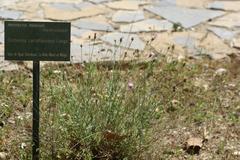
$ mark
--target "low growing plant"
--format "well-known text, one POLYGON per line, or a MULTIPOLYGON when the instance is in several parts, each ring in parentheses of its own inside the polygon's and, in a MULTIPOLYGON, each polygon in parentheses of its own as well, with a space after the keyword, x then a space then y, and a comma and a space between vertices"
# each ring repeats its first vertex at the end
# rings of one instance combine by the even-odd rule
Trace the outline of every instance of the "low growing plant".
MULTIPOLYGON (((145 135, 147 134, 150 124, 153 119, 157 102, 154 98, 155 97, 149 89, 147 82, 148 75, 151 71, 153 64, 149 64, 147 71, 139 71, 139 76, 136 72, 132 73, 128 70, 124 71, 117 69, 111 70, 99 69, 93 64, 89 64, 84 67, 83 73, 77 77, 72 77, 71 72, 67 70, 59 75, 54 85, 46 86, 49 90, 48 107, 55 108, 53 114, 55 120, 51 122, 55 131, 54 149, 55 157, 59 159, 135 159, 139 152, 144 148, 145 142, 145 135), (127 72, 127 74, 122 72, 127 72)), ((50 132, 46 130, 46 135, 50 132)), ((49 153, 46 150, 42 152, 49 153)))

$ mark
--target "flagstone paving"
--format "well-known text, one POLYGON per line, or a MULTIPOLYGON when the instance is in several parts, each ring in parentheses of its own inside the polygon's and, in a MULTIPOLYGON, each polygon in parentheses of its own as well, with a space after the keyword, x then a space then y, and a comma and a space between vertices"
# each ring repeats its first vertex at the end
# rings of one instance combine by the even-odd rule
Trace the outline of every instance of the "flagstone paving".
POLYGON ((234 28, 238 30, 239 30, 240 26, 240 20, 239 22, 240 16, 240 12, 235 12, 228 14, 213 21, 208 24, 215 26, 224 27, 231 29, 235 29, 234 28))
POLYGON ((221 11, 214 11, 203 9, 194 9, 181 7, 169 5, 170 6, 157 6, 159 7, 153 6, 149 6, 145 8, 145 9, 170 21, 176 23, 180 23, 184 28, 188 28, 193 27, 208 20, 221 16, 225 13, 221 11))
POLYGON ((235 2, 227 1, 215 1, 211 3, 208 5, 208 8, 213 9, 225 10, 232 11, 240 11, 240 2, 234 1, 235 2))
POLYGON ((0 33, 0 44, 4 43, 4 37, 3 33, 0 33))
POLYGON ((19 11, 14 11, 6 9, 0 9, 0 18, 3 19, 11 19, 16 20, 20 18, 23 13, 19 11))
POLYGON ((208 29, 214 33, 222 39, 225 40, 231 40, 237 36, 240 32, 240 31, 233 31, 225 28, 219 27, 209 27, 208 29))
POLYGON ((131 34, 115 32, 113 33, 109 33, 101 37, 101 41, 102 40, 106 42, 111 44, 112 45, 116 46, 117 49, 119 45, 120 46, 126 48, 138 50, 144 50, 145 46, 145 43, 135 34, 131 34))
POLYGON ((1 34, 4 30, 3 22, 2 24, 0 21, 0 32, 1 34))
POLYGON ((92 20, 84 19, 79 19, 81 20, 74 21, 72 25, 79 28, 92 30, 97 31, 104 31, 109 32, 107 31, 112 31, 114 30, 112 26, 110 24, 102 22, 97 22, 92 20))
POLYGON ((115 22, 133 22, 141 20, 145 19, 144 18, 144 12, 142 11, 125 11, 119 10, 121 11, 117 11, 112 17, 112 21, 115 22))
POLYGON ((121 25, 120 27, 120 31, 123 32, 133 32, 135 33, 140 32, 145 32, 162 31, 167 31, 172 29, 173 28, 173 24, 170 22, 166 20, 149 19, 145 20, 138 22, 125 25, 121 25))
POLYGON ((233 47, 240 49, 240 35, 238 38, 233 40, 233 45, 232 43, 233 47))
POLYGON ((198 59, 204 55, 208 56, 214 60, 225 58, 232 54, 240 54, 240 2, 235 0, 33 0, 1 0, 0 7, 0 70, 14 70, 18 69, 18 65, 13 62, 5 61, 3 57, 4 47, 4 33, 3 20, 12 20, 70 21, 72 25, 71 32, 71 59, 72 63, 95 61, 130 60, 136 58, 136 51, 139 58, 146 59, 151 55, 171 56, 180 59, 190 57, 198 59))

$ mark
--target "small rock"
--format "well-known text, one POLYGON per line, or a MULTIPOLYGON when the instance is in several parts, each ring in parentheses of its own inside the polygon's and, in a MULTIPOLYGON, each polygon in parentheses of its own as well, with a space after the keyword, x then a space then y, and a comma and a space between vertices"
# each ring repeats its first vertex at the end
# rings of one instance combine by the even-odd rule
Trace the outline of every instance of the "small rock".
POLYGON ((221 76, 222 75, 227 73, 227 69, 223 68, 220 68, 215 71, 215 75, 221 76))
POLYGON ((200 150, 202 147, 203 143, 203 139, 202 138, 198 138, 192 137, 187 140, 185 148, 187 153, 192 154, 199 154, 200 150))
POLYGON ((25 144, 27 143, 21 143, 21 144, 20 148, 23 149, 25 149, 27 145, 25 144))
POLYGON ((179 101, 174 99, 174 100, 171 101, 172 105, 176 105, 180 103, 179 101))
POLYGON ((129 82, 128 85, 128 87, 131 91, 134 87, 134 86, 133 82, 129 82))
POLYGON ((62 72, 59 70, 54 70, 53 73, 58 74, 62 72))
POLYGON ((195 86, 198 87, 203 88, 206 92, 209 88, 209 86, 208 82, 203 79, 197 78, 196 79, 194 83, 195 86))
POLYGON ((3 152, 0 152, 0 160, 6 160, 7 156, 7 153, 3 152))
POLYGON ((237 151, 233 152, 233 155, 236 156, 240 156, 240 151, 237 151))
POLYGON ((10 118, 6 121, 11 124, 15 124, 15 120, 14 119, 10 119, 10 118))

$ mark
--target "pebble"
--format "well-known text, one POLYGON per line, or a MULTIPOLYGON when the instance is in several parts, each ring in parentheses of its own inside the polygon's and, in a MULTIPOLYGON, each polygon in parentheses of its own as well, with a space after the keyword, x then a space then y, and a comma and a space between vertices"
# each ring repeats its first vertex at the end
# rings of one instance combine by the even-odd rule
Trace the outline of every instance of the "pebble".
POLYGON ((222 75, 226 74, 227 73, 227 69, 223 68, 220 68, 215 71, 215 75, 221 76, 222 75))
POLYGON ((240 151, 234 151, 233 154, 235 156, 239 156, 240 158, 240 151))
POLYGON ((6 160, 7 158, 7 153, 3 152, 0 152, 0 160, 6 160))

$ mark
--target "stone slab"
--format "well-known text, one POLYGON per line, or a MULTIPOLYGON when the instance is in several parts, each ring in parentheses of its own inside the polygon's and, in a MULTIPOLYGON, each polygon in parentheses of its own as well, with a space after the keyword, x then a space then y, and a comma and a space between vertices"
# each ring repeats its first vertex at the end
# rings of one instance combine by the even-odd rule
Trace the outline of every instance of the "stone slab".
POLYGON ((240 11, 240 2, 238 1, 233 1, 235 2, 231 1, 215 1, 213 2, 212 2, 208 4, 208 8, 213 9, 223 10, 228 11, 240 11))
POLYGON ((220 39, 212 33, 209 33, 200 43, 199 45, 198 43, 198 48, 202 50, 203 54, 209 55, 212 58, 216 60, 219 59, 226 57, 226 56, 231 54, 235 52, 236 51, 231 48, 220 39))
POLYGON ((236 36, 237 36, 238 33, 240 33, 240 31, 236 32, 238 31, 232 31, 225 28, 217 27, 209 27, 208 30, 209 30, 215 34, 219 37, 224 40, 231 40, 236 36))
POLYGON ((13 63, 14 62, 6 61, 5 62, 3 55, 0 54, 0 71, 9 71, 18 70, 19 69, 18 65, 13 63))
POLYGON ((94 5, 92 3, 88 2, 83 2, 79 3, 75 3, 75 7, 79 9, 83 9, 89 7, 94 7, 94 5))
POLYGON ((19 2, 19 0, 1 0, 0 7, 1 8, 2 7, 6 7, 11 6, 19 2))
POLYGON ((37 21, 45 21, 44 16, 43 10, 41 9, 37 9, 37 11, 33 12, 24 12, 23 16, 21 18, 25 20, 34 21, 32 20, 37 21))
POLYGON ((55 8, 55 9, 64 10, 72 10, 76 11, 77 9, 74 4, 75 3, 50 3, 49 6, 55 8))
POLYGON ((238 38, 233 39, 232 44, 233 47, 240 49, 240 37, 236 37, 238 38))
POLYGON ((155 50, 161 54, 168 55, 170 55, 174 57, 183 57, 188 56, 192 57, 199 58, 199 56, 206 56, 206 55, 215 60, 225 58, 229 55, 236 52, 237 51, 233 49, 226 44, 220 39, 212 33, 203 32, 185 31, 184 32, 164 33, 159 33, 151 44, 151 45, 155 50))
POLYGON ((20 18, 23 14, 22 12, 18 11, 8 10, 4 9, 0 9, 0 19, 11 19, 16 20, 20 18))
POLYGON ((16 3, 13 5, 8 6, 7 8, 11 10, 15 10, 25 12, 29 12, 33 13, 31 12, 36 12, 40 9, 40 5, 39 2, 33 1, 18 1, 20 2, 16 3))
POLYGON ((212 19, 223 15, 226 12, 218 11, 214 11, 203 9, 193 9, 175 6, 165 6, 161 7, 151 6, 146 6, 145 9, 170 21, 174 23, 180 23, 184 28, 188 28, 193 27, 210 19, 212 19))
POLYGON ((4 57, 4 45, 2 44, 0 44, 0 57, 4 57))
POLYGON ((71 35, 74 36, 78 37, 82 37, 86 34, 92 33, 92 31, 91 30, 81 29, 80 29, 76 27, 72 26, 71 29, 71 35))
POLYGON ((154 1, 153 5, 161 7, 166 6, 176 6, 176 0, 161 0, 159 1, 154 1))
POLYGON ((11 6, 8 6, 9 9, 13 10, 17 10, 23 12, 23 16, 22 14, 21 19, 27 20, 31 21, 29 20, 37 20, 41 21, 45 19, 44 18, 43 10, 42 10, 40 2, 39 2, 36 0, 32 1, 20 1, 17 3, 11 6))
POLYGON ((209 2, 209 0, 174 0, 177 2, 175 2, 177 6, 182 6, 190 8, 205 8, 209 2))
POLYGON ((192 49, 194 49, 195 45, 197 40, 195 38, 188 36, 178 36, 174 37, 174 40, 173 40, 175 44, 180 45, 191 50, 192 49))
POLYGON ((2 33, 0 33, 0 44, 3 44, 4 42, 4 34, 2 33))
POLYGON ((108 2, 112 0, 88 0, 91 2, 97 4, 105 2, 108 2))
POLYGON ((1 34, 4 30, 4 25, 1 21, 0 23, 0 32, 1 34))
POLYGON ((17 64, 13 64, 9 62, 2 62, 2 64, 0 64, 0 71, 12 71, 20 69, 19 68, 17 64))
POLYGON ((149 19, 142 21, 126 25, 121 25, 120 27, 120 31, 123 32, 133 32, 131 33, 140 32, 144 32, 159 31, 163 31, 172 30, 173 26, 173 24, 166 20, 149 19))
POLYGON ((117 1, 106 3, 106 4, 109 8, 121 10, 137 10, 139 9, 139 5, 149 3, 145 1, 129 0, 124 0, 122 1, 117 1))
POLYGON ((52 7, 48 5, 43 5, 44 14, 46 19, 56 20, 60 20, 64 21, 69 20, 75 20, 80 18, 93 16, 106 13, 107 11, 107 9, 105 7, 101 6, 94 6, 86 7, 80 10, 74 11, 76 10, 67 10, 59 9, 52 7))
POLYGON ((19 68, 17 64, 13 64, 4 62, 0 67, 0 71, 12 71, 20 69, 19 68))
POLYGON ((105 22, 99 22, 91 20, 85 19, 79 19, 81 20, 74 21, 72 24, 76 27, 84 29, 92 30, 101 31, 112 31, 114 30, 112 26, 109 24, 105 22))
POLYGON ((35 0, 35 2, 41 3, 45 2, 43 3, 80 3, 84 1, 85 0, 35 0))
POLYGON ((9 8, 11 10, 15 10, 23 12, 23 16, 22 14, 21 19, 28 20, 39 20, 39 21, 43 20, 44 15, 43 14, 43 10, 42 10, 40 2, 37 0, 31 1, 27 0, 29 1, 20 1, 17 3, 11 6, 6 7, 9 8))
POLYGON ((83 9, 88 7, 92 7, 95 5, 91 4, 93 3, 87 2, 76 3, 72 2, 73 3, 67 2, 62 3, 64 2, 59 2, 55 3, 49 3, 49 6, 60 10, 67 10, 74 11, 72 10, 76 11, 80 9, 83 9))
POLYGON ((225 27, 233 29, 234 28, 239 28, 240 26, 240 20, 239 22, 240 16, 240 12, 235 12, 237 13, 231 13, 222 17, 219 18, 209 23, 209 24, 214 26, 225 27))
POLYGON ((4 46, 0 44, 0 71, 9 71, 18 70, 18 65, 16 64, 11 61, 5 61, 4 58, 4 52, 3 54, 4 50, 4 46))
POLYGON ((175 56, 179 57, 183 57, 186 56, 185 54, 195 55, 198 54, 195 49, 197 46, 197 42, 199 42, 204 36, 204 34, 199 32, 187 31, 183 32, 178 32, 168 33, 166 32, 157 34, 155 39, 151 42, 151 46, 158 52, 161 54, 175 56))
POLYGON ((190 8, 205 8, 205 7, 209 2, 209 0, 162 0, 158 1, 153 1, 155 5, 160 6, 180 6, 190 8))
POLYGON ((140 11, 123 11, 122 10, 115 12, 115 13, 112 17, 112 21, 115 22, 135 22, 141 20, 145 19, 144 18, 144 14, 143 11, 139 10, 140 11))
POLYGON ((110 33, 105 35, 100 38, 101 40, 115 46, 120 46, 126 48, 137 50, 144 50, 145 46, 145 43, 138 37, 139 36, 135 34, 131 34, 115 32, 114 33, 110 33), (122 42, 119 41, 122 39, 122 42))

